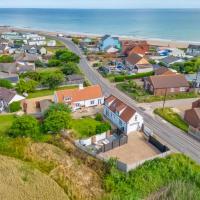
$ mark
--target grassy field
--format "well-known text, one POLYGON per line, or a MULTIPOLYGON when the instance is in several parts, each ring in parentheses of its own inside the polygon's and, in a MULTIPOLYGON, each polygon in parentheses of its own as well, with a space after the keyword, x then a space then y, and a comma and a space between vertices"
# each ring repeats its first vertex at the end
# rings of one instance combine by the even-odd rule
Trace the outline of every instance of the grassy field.
POLYGON ((155 109, 154 113, 158 115, 170 123, 177 127, 185 132, 188 132, 189 125, 181 118, 181 116, 176 113, 170 108, 164 108, 164 110, 161 108, 157 108, 159 109, 155 109))
POLYGON ((87 117, 88 118, 78 119, 72 120, 72 125, 71 123, 72 128, 74 131, 74 135, 75 137, 80 139, 81 138, 86 138, 96 134, 96 126, 100 125, 103 122, 96 121, 95 119, 87 117))
POLYGON ((42 90, 38 90, 32 93, 29 93, 29 96, 27 97, 28 99, 40 97, 53 95, 55 90, 57 91, 60 90, 68 89, 77 88, 77 86, 63 86, 65 87, 60 87, 54 90, 46 89, 42 90))
POLYGON ((16 199, 14 200, 35 199, 42 200, 46 199, 51 200, 67 200, 69 199, 62 188, 52 179, 48 176, 33 168, 29 165, 23 162, 13 158, 9 158, 5 156, 0 156, 0 189, 1 199, 7 200, 16 199))
POLYGON ((0 115, 0 135, 4 135, 6 132, 10 127, 11 126, 14 119, 14 116, 12 115, 0 115))
POLYGON ((130 172, 126 174, 118 171, 113 167, 110 172, 105 178, 104 187, 109 194, 103 199, 116 200, 121 200, 119 199, 128 200, 137 200, 144 199, 148 198, 152 200, 154 199, 152 194, 160 192, 164 198, 158 198, 156 199, 171 200, 196 200, 200 199, 200 166, 193 162, 192 160, 185 156, 180 154, 174 154, 164 158, 146 162, 145 164, 130 172))

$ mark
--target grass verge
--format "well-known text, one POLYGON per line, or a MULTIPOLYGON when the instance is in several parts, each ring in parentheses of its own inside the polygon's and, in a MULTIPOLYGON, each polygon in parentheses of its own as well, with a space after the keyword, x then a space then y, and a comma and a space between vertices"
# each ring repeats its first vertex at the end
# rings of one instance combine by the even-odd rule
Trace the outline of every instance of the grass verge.
POLYGON ((170 108, 166 108, 162 109, 163 108, 158 108, 154 110, 154 113, 158 115, 164 119, 178 128, 184 131, 184 132, 188 132, 189 125, 182 119, 180 115, 179 115, 170 108))

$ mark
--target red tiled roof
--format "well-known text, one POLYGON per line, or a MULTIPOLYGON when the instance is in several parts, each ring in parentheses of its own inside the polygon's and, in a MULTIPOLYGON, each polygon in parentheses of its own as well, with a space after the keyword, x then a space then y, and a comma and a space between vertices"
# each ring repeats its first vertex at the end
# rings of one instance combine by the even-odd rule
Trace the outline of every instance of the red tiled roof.
POLYGON ((69 89, 65 90, 57 91, 55 93, 58 99, 58 102, 63 103, 65 98, 71 98, 70 103, 82 101, 91 99, 95 99, 103 97, 103 94, 100 86, 98 85, 94 85, 92 86, 86 87, 82 89, 77 88, 75 89, 69 89))
POLYGON ((112 95, 105 99, 105 102, 108 103, 108 106, 111 111, 115 113, 115 112, 119 112, 120 113, 119 117, 125 122, 127 123, 132 118, 136 112, 137 111, 127 105, 116 97, 112 95))

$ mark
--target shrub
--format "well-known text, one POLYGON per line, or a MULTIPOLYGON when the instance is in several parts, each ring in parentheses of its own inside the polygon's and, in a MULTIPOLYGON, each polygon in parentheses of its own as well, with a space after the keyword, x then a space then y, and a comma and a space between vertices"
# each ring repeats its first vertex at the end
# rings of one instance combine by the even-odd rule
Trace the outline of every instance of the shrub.
POLYGON ((18 83, 16 87, 17 88, 17 92, 18 91, 21 93, 28 92, 26 93, 31 92, 35 91, 36 87, 38 86, 38 82, 35 81, 30 79, 28 80, 21 79, 19 83, 18 83))
POLYGON ((95 117, 96 122, 97 121, 101 121, 99 122, 103 121, 103 117, 99 112, 95 117))
POLYGON ((125 80, 125 76, 118 76, 114 78, 114 81, 117 82, 123 82, 125 80))
POLYGON ((39 124, 37 120, 33 116, 25 115, 24 116, 18 117, 15 119, 10 129, 9 130, 9 135, 13 137, 24 137, 22 136, 29 137, 35 137, 38 133, 39 135, 39 124))
POLYGON ((107 130, 111 130, 111 127, 109 123, 103 123, 101 124, 96 126, 96 134, 100 134, 109 131, 107 130))
POLYGON ((20 102, 14 102, 9 105, 9 110, 11 113, 16 112, 22 109, 21 108, 20 102))
POLYGON ((12 56, 8 55, 4 55, 0 56, 0 63, 10 63, 14 62, 14 58, 12 56))
POLYGON ((13 88, 13 87, 10 81, 5 79, 1 79, 0 82, 0 87, 3 87, 9 89, 13 88))

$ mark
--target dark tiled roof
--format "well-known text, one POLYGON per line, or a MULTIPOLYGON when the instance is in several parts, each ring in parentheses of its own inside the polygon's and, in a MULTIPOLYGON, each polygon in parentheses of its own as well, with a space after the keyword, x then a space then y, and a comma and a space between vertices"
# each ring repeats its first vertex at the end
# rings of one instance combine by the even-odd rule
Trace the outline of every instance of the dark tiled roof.
POLYGON ((105 103, 108 103, 108 106, 109 108, 113 113, 118 112, 120 113, 119 117, 125 122, 127 123, 132 118, 136 112, 135 110, 124 103, 116 97, 112 95, 110 96, 109 97, 105 99, 105 103))
POLYGON ((188 48, 191 49, 196 49, 200 50, 200 45, 198 45, 190 44, 188 48))
POLYGON ((176 62, 180 60, 180 58, 173 56, 169 56, 167 57, 166 57, 160 60, 162 62, 168 64, 172 64, 170 63, 176 62))
POLYGON ((134 65, 138 63, 142 58, 143 57, 137 54, 130 54, 127 59, 127 60, 129 63, 134 65))
POLYGON ((149 81, 150 81, 154 88, 155 89, 171 88, 188 87, 189 87, 189 84, 186 79, 184 75, 180 74, 173 74, 171 75, 163 75, 151 76, 149 77, 149 81))
POLYGON ((8 104, 13 98, 16 94, 16 92, 5 88, 0 87, 0 99, 4 101, 8 104))
POLYGON ((71 75, 68 75, 67 78, 69 81, 73 81, 82 80, 84 79, 83 76, 75 74, 71 75))
POLYGON ((170 74, 175 74, 175 73, 171 71, 171 70, 166 67, 161 67, 155 70, 155 75, 159 75, 170 74))

